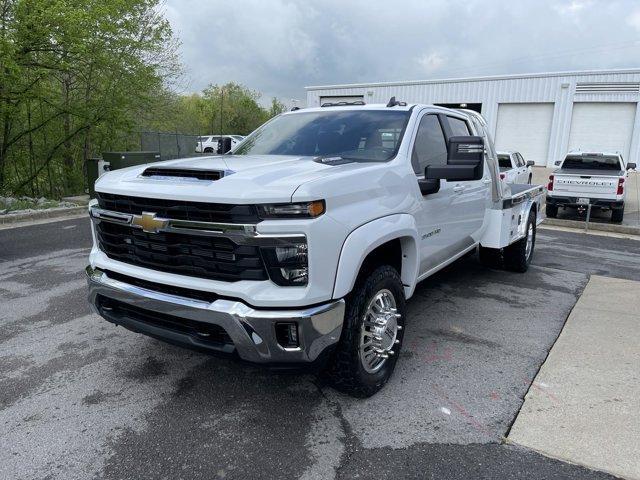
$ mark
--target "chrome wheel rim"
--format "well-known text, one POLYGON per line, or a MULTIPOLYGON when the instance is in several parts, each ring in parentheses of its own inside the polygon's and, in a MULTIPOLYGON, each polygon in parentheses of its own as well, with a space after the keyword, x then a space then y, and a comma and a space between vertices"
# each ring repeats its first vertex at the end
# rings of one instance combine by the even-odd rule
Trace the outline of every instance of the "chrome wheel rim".
POLYGON ((526 244, 526 259, 528 260, 531 254, 533 247, 533 224, 530 223, 528 226, 526 244))
POLYGON ((398 333, 402 328, 398 323, 398 319, 402 316, 397 311, 396 301, 392 292, 387 289, 382 289, 375 294, 367 306, 362 322, 359 350, 360 362, 367 373, 375 373, 383 367, 389 357, 394 354, 393 347, 399 343, 398 333))

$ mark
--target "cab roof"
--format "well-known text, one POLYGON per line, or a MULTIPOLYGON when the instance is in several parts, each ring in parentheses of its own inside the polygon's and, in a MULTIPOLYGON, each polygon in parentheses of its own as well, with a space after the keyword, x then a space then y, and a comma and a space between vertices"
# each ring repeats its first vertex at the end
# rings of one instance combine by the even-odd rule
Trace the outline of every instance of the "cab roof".
POLYGON ((389 107, 385 104, 379 103, 381 104, 365 104, 361 105, 357 104, 352 104, 318 107, 307 107, 288 112, 284 112, 284 114, 293 114, 301 112, 313 112, 336 111, 349 111, 358 110, 381 111, 409 111, 415 107, 426 107, 435 109, 444 113, 462 113, 467 114, 467 111, 462 109, 452 109, 431 104, 408 103, 403 105, 397 105, 389 107))

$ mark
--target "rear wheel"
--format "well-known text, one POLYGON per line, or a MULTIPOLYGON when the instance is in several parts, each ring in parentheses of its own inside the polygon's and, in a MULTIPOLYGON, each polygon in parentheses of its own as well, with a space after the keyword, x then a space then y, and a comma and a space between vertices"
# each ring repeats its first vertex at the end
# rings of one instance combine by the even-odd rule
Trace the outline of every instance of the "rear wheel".
POLYGON ((525 237, 503 249, 504 265, 507 270, 518 272, 525 272, 528 268, 532 257, 535 244, 536 234, 536 215, 535 211, 530 211, 525 229, 525 237))
POLYGON ((209 147, 208 147, 204 149, 204 153, 213 153, 213 148, 209 147))
POLYGON ((489 268, 499 269, 503 267, 502 253, 502 249, 486 248, 488 247, 479 246, 478 252, 479 258, 480 263, 485 266, 489 268))
POLYGON ((546 204, 545 211, 547 217, 552 218, 556 218, 558 213, 558 208, 556 205, 552 205, 546 204))
POLYGON ((623 221, 624 213, 624 208, 615 208, 617 209, 612 209, 612 214, 611 218, 612 222, 616 223, 620 223, 623 221))
POLYGON ((369 397, 381 389, 390 377, 395 367, 402 343, 406 313, 403 285, 397 271, 389 266, 381 266, 359 279, 354 289, 347 298, 343 330, 336 349, 324 375, 336 389, 355 397, 369 397))

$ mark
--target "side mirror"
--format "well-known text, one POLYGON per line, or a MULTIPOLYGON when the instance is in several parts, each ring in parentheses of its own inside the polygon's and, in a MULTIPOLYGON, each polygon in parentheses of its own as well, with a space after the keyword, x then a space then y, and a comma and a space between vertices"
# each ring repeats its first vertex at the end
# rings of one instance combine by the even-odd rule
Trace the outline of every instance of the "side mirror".
POLYGON ((428 179, 424 179, 418 180, 419 187, 422 195, 424 196, 430 194, 437 193, 440 189, 440 179, 428 179))
POLYGON ((632 162, 627 164, 627 170, 635 170, 637 167, 636 163, 635 163, 632 162))
POLYGON ((562 162, 563 161, 557 160, 559 161, 555 161, 554 164, 556 166, 560 166, 562 162))
POLYGON ((535 162, 533 161, 526 161, 526 166, 531 167, 535 165, 535 162))
POLYGON ((217 154, 225 154, 232 149, 232 142, 230 137, 224 137, 218 140, 217 154))
POLYGON ((440 179, 460 181, 478 180, 482 178, 483 174, 484 160, 484 141, 482 137, 472 136, 458 136, 449 138, 447 165, 441 166, 427 166, 425 170, 425 179, 429 180, 440 179))

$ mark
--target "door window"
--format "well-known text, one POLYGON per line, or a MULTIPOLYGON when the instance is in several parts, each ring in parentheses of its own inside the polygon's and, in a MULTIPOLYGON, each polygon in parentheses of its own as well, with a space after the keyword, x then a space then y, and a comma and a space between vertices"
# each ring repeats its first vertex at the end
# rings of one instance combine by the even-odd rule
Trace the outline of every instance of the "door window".
POLYGON ((423 175, 426 167, 430 165, 446 165, 447 161, 447 147, 443 131, 437 115, 430 114, 423 117, 419 125, 414 144, 412 155, 412 163, 414 171, 417 175, 423 175))
POLYGON ((520 153, 516 153, 517 165, 520 167, 524 166, 525 164, 524 160, 520 153))
POLYGON ((461 119, 453 117, 447 117, 451 130, 451 136, 466 136, 470 135, 470 133, 467 122, 461 119))

